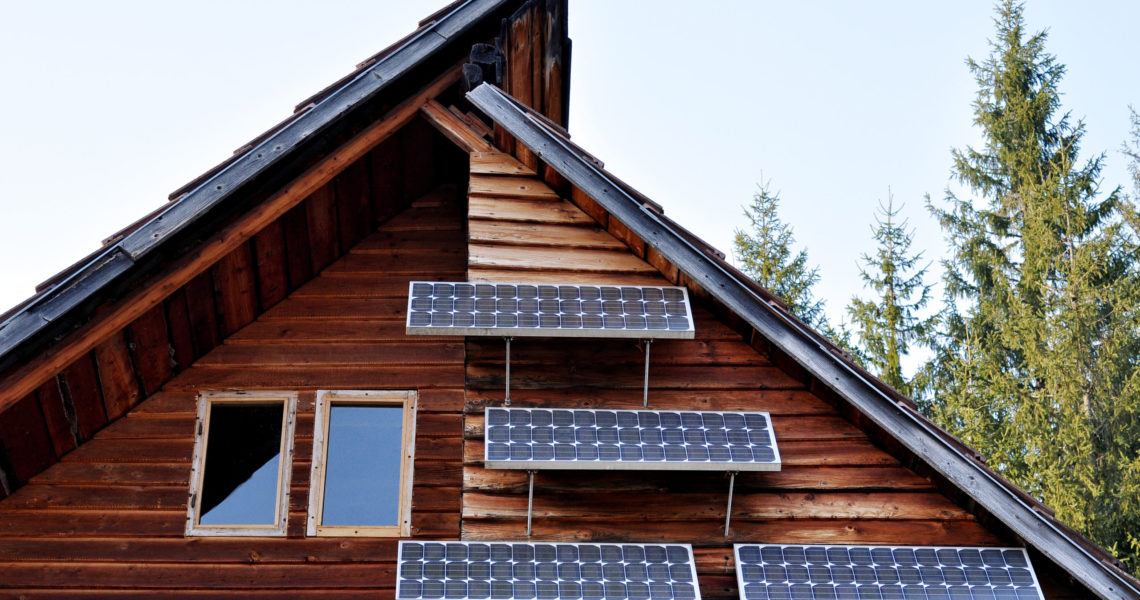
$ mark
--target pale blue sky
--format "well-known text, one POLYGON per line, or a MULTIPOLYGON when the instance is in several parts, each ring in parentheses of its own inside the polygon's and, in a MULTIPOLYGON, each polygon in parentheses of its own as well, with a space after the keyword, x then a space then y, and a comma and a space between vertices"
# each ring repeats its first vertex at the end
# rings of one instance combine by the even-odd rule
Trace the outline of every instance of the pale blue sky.
MULTIPOLYGON (((665 207, 668 214, 726 252, 757 182, 767 178, 783 198, 782 214, 821 269, 820 293, 834 319, 859 287, 856 258, 872 248, 869 226, 877 202, 893 189, 930 260, 943 255, 942 235, 922 207, 925 192, 941 199, 949 178, 950 150, 979 140, 971 124, 975 85, 963 62, 966 56, 985 58, 993 26, 989 2, 654 2, 571 0, 569 25, 574 44, 570 131, 577 141, 605 161, 608 168, 665 207)), ((0 116, 0 310, 29 296, 34 285, 98 247, 100 240, 164 202, 167 195, 291 112, 293 105, 347 72, 356 63, 407 33, 444 2, 331 1, 312 3, 274 1, 163 3, 138 1, 31 3, 2 0, 0 28, 0 116)), ((1029 2, 1027 16, 1031 28, 1050 27, 1049 47, 1069 69, 1063 85, 1065 107, 1086 120, 1085 153, 1107 151, 1106 188, 1127 183, 1123 160, 1117 151, 1128 130, 1128 103, 1140 105, 1135 24, 1140 22, 1140 2, 1029 2)))

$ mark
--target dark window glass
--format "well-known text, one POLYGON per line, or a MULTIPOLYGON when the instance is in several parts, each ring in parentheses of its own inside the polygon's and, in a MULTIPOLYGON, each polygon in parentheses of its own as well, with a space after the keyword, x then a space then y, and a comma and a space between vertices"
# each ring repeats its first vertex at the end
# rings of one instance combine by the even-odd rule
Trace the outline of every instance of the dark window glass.
POLYGON ((327 526, 394 526, 399 524, 399 511, 403 425, 403 406, 371 406, 334 403, 330 408, 325 478, 321 524, 327 526))
POLYGON ((284 404, 262 405, 239 403, 213 403, 210 409, 209 427, 199 520, 200 525, 274 525, 276 521, 280 455, 284 404))

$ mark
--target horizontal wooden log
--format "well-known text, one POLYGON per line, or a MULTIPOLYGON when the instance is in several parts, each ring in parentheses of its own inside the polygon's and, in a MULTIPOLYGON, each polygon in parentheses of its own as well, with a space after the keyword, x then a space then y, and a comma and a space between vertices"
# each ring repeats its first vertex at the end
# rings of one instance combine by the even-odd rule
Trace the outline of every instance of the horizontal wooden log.
POLYGON ((43 536, 63 538, 79 536, 122 537, 145 536, 184 536, 186 509, 163 510, 109 510, 105 509, 69 510, 34 509, 30 510, 0 510, 0 537, 43 536))
POLYGON ((460 118, 453 114, 445 107, 433 99, 425 103, 421 108, 421 114, 446 137, 466 152, 493 152, 495 148, 460 118))
POLYGON ((346 318, 363 319, 386 319, 404 321, 408 300, 396 298, 366 299, 346 298, 331 302, 323 298, 292 298, 281 303, 261 315, 259 321, 315 319, 342 319, 346 318))
MULTIPOLYGON (((794 415, 837 414, 834 407, 806 390, 673 390, 651 389, 651 409, 667 408, 673 410, 745 410, 769 412, 774 415, 794 415)), ((587 392, 575 389, 547 390, 517 390, 512 386, 512 405, 542 407, 581 408, 641 409, 643 400, 641 389, 592 389, 587 392)), ((488 388, 469 390, 466 397, 466 411, 481 413, 486 406, 500 406, 503 399, 503 389, 488 388)))
POLYGON ((715 519, 704 521, 655 521, 651 523, 641 519, 625 521, 586 522, 534 518, 531 537, 525 537, 525 516, 520 519, 493 520, 464 519, 463 539, 471 541, 495 541, 517 539, 527 539, 531 541, 672 542, 683 540, 696 546, 751 542, 797 544, 883 544, 906 545, 960 545, 964 546, 999 545, 1003 542, 976 522, 968 520, 809 520, 805 519, 749 521, 737 520, 732 523, 729 536, 724 536, 724 523, 715 519))
POLYGON ((464 226, 462 220, 455 218, 457 207, 449 204, 445 205, 416 207, 404 211, 382 224, 382 231, 395 232, 438 231, 449 231, 460 232, 464 226))
MULTIPOLYGON (((655 389, 798 389, 801 384, 776 367, 662 365, 654 367, 650 365, 650 407, 659 407, 653 401, 655 389)), ((546 366, 528 365, 512 366, 511 389, 617 388, 640 389, 644 388, 644 372, 640 369, 632 369, 621 365, 593 364, 553 369, 546 366)), ((493 363, 469 363, 467 370, 468 387, 500 389, 505 386, 504 367, 493 363)))
POLYGON ((512 156, 506 153, 494 151, 495 152, 472 152, 470 158, 470 165, 471 173, 483 175, 508 175, 531 176, 535 175, 534 171, 525 166, 512 156))
POLYGON ((116 485, 103 483, 95 485, 71 485, 39 484, 29 485, 22 488, 5 501, 4 509, 26 509, 33 508, 56 509, 69 508, 92 509, 141 509, 185 508, 188 495, 187 487, 181 486, 134 485, 116 485))
MULTIPOLYGON (((381 226, 380 230, 367 236, 352 248, 351 253, 379 253, 383 254, 395 252, 414 253, 439 253, 450 254, 466 252, 466 243, 462 236, 451 230, 404 231, 390 230, 385 226, 381 226)), ((453 219, 457 224, 462 223, 463 215, 457 204, 453 219)))
MULTIPOLYGON (((279 600, 285 598, 324 600, 330 597, 329 589, 302 589, 292 590, 270 589, 216 589, 162 589, 161 598, 168 600, 229 600, 235 598, 245 600, 279 600)), ((155 591, 147 589, 109 587, 99 590, 94 589, 52 588, 11 588, 3 591, 7 594, 31 600, 41 599, 92 600, 121 599, 128 600, 132 599, 155 598, 155 591)), ((361 589, 337 589, 334 597, 344 600, 371 600, 377 597, 377 589, 363 588, 361 589)))
POLYGON ((405 336, 404 341, 388 343, 337 343, 274 345, 223 345, 198 361, 197 366, 227 366, 231 367, 294 366, 301 368, 312 366, 385 365, 417 365, 462 363, 464 359, 464 345, 462 341, 442 340, 438 338, 417 338, 405 336))
POLYGON ((462 268, 465 256, 461 253, 410 253, 394 252, 392 253, 350 253, 328 267, 324 273, 333 274, 349 272, 359 274, 368 274, 392 276, 402 273, 412 274, 412 279, 422 278, 424 274, 443 271, 452 271, 462 268))
POLYGON ((417 482, 418 485, 414 486, 412 500, 412 510, 418 512, 445 512, 451 514, 458 513, 461 508, 461 488, 457 486, 453 487, 428 487, 417 482))
POLYGON ((473 243, 523 248, 536 247, 562 248, 620 251, 626 251, 626 247, 611 235, 600 228, 541 223, 525 223, 476 219, 469 222, 469 240, 473 243))
POLYGON ((145 575, 140 573, 140 565, 125 563, 41 563, 24 562, 5 565, 5 585, 15 587, 83 588, 96 587, 126 587, 139 585, 140 578, 145 577, 145 586, 155 590, 191 588, 207 588, 228 589, 250 587, 290 590, 306 588, 328 588, 330 581, 335 581, 338 588, 392 589, 395 585, 396 564, 387 562, 381 563, 348 564, 334 563, 316 565, 306 568, 295 565, 251 564, 216 564, 207 569, 176 564, 148 563, 145 567, 145 575))
MULTIPOLYGON (((902 467, 857 466, 853 467, 785 467, 777 472, 749 472, 737 474, 735 489, 741 492, 768 490, 902 490, 931 491, 935 489, 931 482, 902 467)), ((669 493, 676 491, 687 491, 694 487, 709 488, 723 485, 723 473, 693 472, 677 473, 645 471, 632 478, 628 472, 591 472, 587 478, 579 471, 545 471, 536 483, 549 493, 597 491, 604 493, 612 491, 669 493)), ((465 490, 494 493, 526 493, 528 489, 528 475, 522 471, 481 468, 475 465, 468 465, 463 474, 465 490)))
POLYGON ((189 462, 157 463, 99 463, 61 462, 52 466, 36 477, 33 485, 46 484, 69 484, 73 485, 86 484, 157 485, 188 486, 190 470, 189 462))
POLYGON ((468 193, 470 197, 487 197, 503 199, 515 199, 549 201, 556 202, 560 200, 557 193, 545 184, 532 177, 491 176, 475 173, 470 176, 468 193))
MULTIPOLYGON (((570 338, 560 340, 555 345, 544 339, 533 340, 521 339, 513 341, 511 357, 512 367, 524 365, 578 365, 581 369, 590 364, 625 364, 629 366, 644 365, 645 357, 644 346, 642 340, 587 340, 570 338)), ((769 360, 741 341, 698 340, 657 340, 651 344, 650 368, 660 365, 733 365, 766 366, 771 364, 769 360)), ((483 363, 506 359, 503 340, 469 337, 466 346, 469 361, 483 363)))
MULTIPOLYGON (((595 273, 626 273, 657 274, 657 269, 625 251, 575 249, 571 252, 564 249, 537 247, 502 246, 471 243, 469 247, 468 263, 471 267, 490 268, 502 270, 512 270, 521 271, 568 270, 578 271, 584 274, 595 273)), ((661 285, 668 284, 662 278, 661 285)))
POLYGON ((484 197, 470 197, 468 210, 470 219, 500 220, 527 223, 539 223, 564 225, 595 226, 595 222, 579 209, 566 202, 555 202, 548 200, 515 200, 484 197))
MULTIPOLYGON (((525 271, 525 281, 533 283, 563 283, 570 281, 581 284, 636 285, 665 285, 664 281, 657 273, 614 273, 593 271, 588 272, 566 269, 539 271, 525 271)), ((516 282, 521 280, 520 272, 516 270, 483 267, 473 265, 468 269, 466 280, 476 282, 516 282)))
POLYGON ((194 540, 155 538, 131 538, 111 540, 99 538, 70 538, 64 547, 58 538, 0 538, 0 554, 7 561, 32 562, 42 561, 75 562, 102 562, 111 560, 129 563, 190 563, 299 564, 321 562, 380 563, 396 561, 398 540, 390 538, 308 538, 303 540, 272 538, 199 538, 194 540))
MULTIPOLYGON (((781 519, 842 519, 973 520, 972 516, 937 493, 836 492, 784 493, 737 491, 733 497, 733 521, 781 519)), ((667 494, 610 492, 605 494, 573 492, 544 493, 540 484, 544 474, 536 475, 533 515, 537 519, 562 519, 580 522, 637 520, 658 521, 717 521, 724 524, 728 482, 723 478, 716 490, 694 488, 691 492, 673 491, 667 494)), ((463 496, 463 519, 497 519, 526 518, 529 498, 525 494, 503 495, 468 491, 463 496)))
POLYGON ((450 365, 445 366, 401 367, 374 366, 362 367, 316 367, 300 370, 289 367, 265 367, 256 369, 219 367, 193 367, 171 381, 165 389, 183 391, 198 389, 206 380, 212 388, 221 389, 312 390, 323 389, 415 389, 437 387, 459 387, 463 385, 463 369, 450 365))

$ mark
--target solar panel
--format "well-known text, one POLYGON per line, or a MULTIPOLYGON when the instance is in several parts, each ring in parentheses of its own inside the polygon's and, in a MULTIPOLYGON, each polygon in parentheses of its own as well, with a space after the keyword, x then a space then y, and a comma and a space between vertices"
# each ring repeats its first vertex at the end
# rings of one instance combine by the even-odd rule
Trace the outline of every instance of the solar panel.
POLYGON ((1020 548, 894 546, 787 545, 737 544, 735 548, 737 580, 741 600, 807 599, 958 600, 982 599, 993 600, 1042 600, 1043 596, 1025 550, 1020 548))
POLYGON ((524 469, 663 470, 774 471, 780 470, 780 458, 768 413, 747 412, 511 408, 489 408, 485 409, 485 466, 489 468, 524 469))
POLYGON ((412 281, 410 285, 407 318, 407 334, 444 335, 562 337, 598 337, 652 339, 663 338, 693 338, 695 331, 687 291, 684 287, 506 283, 465 283, 412 281))
POLYGON ((497 543, 400 541, 397 599, 541 599, 628 600, 657 599, 700 600, 691 546, 686 544, 497 543))

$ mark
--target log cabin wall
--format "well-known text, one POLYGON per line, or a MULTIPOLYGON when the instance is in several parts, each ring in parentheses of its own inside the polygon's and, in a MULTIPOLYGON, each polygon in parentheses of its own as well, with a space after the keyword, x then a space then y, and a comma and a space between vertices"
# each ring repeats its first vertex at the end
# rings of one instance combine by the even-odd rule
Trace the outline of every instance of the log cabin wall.
MULTIPOLYGON (((43 598, 163 597, 223 598, 392 597, 397 542, 390 538, 304 538, 312 449, 315 393, 318 389, 410 389, 419 391, 412 505, 412 537, 455 539, 459 536, 464 368, 463 340, 406 337, 403 324, 409 279, 463 279, 466 266, 463 193, 466 161, 460 171, 439 178, 459 182, 440 184, 368 235, 338 213, 342 199, 357 211, 374 210, 361 198, 368 182, 341 178, 291 213, 272 237, 303 240, 301 248, 287 244, 276 260, 279 281, 295 269, 310 281, 267 297, 273 304, 257 317, 267 292, 286 288, 261 285, 266 268, 250 271, 255 244, 173 298, 160 316, 198 314, 191 328, 183 317, 179 334, 166 333, 198 358, 191 364, 178 365, 175 376, 147 391, 145 381, 126 376, 141 401, 120 407, 127 414, 102 430, 97 419, 87 441, 0 503, 0 597, 43 598), (231 389, 299 391, 287 538, 184 537, 198 391, 231 389), (217 290, 245 289, 236 303, 217 290), (220 288, 218 281, 235 281, 233 288, 220 288)), ((96 384, 106 378, 98 355, 69 370, 68 385, 86 376, 92 403, 113 396, 96 384)), ((378 153, 344 171, 346 176, 363 177, 394 156, 410 162, 420 153, 378 153)), ((130 349, 111 348, 138 366, 130 349)), ((457 164, 453 153, 435 164, 457 164)), ((429 180, 407 185, 415 194, 429 180)))
MULTIPOLYGON (((695 340, 659 340, 652 345, 649 404, 652 409, 770 411, 784 466, 779 473, 743 472, 737 476, 730 536, 723 535, 728 482, 723 473, 539 471, 535 477, 533 539, 693 543, 703 598, 738 598, 732 544, 742 542, 817 544, 953 545, 971 546, 1022 545, 999 529, 984 525, 929 478, 914 471, 911 462, 855 424, 860 420, 794 363, 774 352, 769 343, 715 301, 604 209, 529 154, 518 154, 518 162, 505 155, 474 153, 468 204, 469 281, 558 282, 688 286, 694 298, 695 340)), ((643 347, 631 340, 514 339, 511 346, 511 405, 525 406, 636 409, 642 406, 643 347)), ((504 343, 490 338, 468 338, 462 538, 481 541, 524 539, 528 494, 526 471, 483 469, 483 408, 503 404, 504 343)), ((1088 598, 1088 591, 1045 567, 1049 563, 1037 556, 1037 573, 1048 599, 1088 598)))
POLYGON ((0 500, 14 491, 155 392, 169 380, 313 277, 374 229, 376 223, 403 209, 410 202, 447 177, 459 182, 465 178, 466 161, 421 119, 415 119, 344 169, 301 202, 123 328, 108 336, 17 402, 0 418, 0 500))

